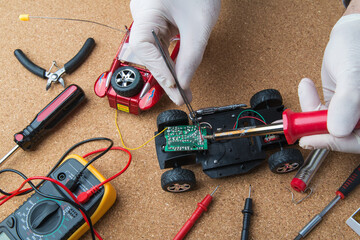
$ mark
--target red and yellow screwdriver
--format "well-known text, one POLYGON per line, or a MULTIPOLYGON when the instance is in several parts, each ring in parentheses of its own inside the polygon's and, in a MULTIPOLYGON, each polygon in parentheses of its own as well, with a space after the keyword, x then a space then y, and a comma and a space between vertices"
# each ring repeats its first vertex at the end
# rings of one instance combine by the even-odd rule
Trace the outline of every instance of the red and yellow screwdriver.
POLYGON ((14 140, 17 145, 7 154, 2 158, 0 160, 0 165, 5 161, 19 149, 19 147, 26 151, 28 150, 32 150, 39 141, 43 135, 52 130, 82 102, 84 101, 85 97, 84 91, 77 85, 74 84, 69 86, 65 89, 44 108, 38 113, 34 119, 23 131, 19 132, 14 135, 14 140))
MULTIPOLYGON (((291 109, 286 109, 283 113, 282 119, 283 121, 282 123, 278 123, 265 125, 253 126, 232 130, 217 132, 212 135, 203 136, 204 138, 214 140, 232 139, 248 137, 265 135, 270 134, 284 134, 289 145, 296 142, 300 137, 320 134, 324 134, 328 133, 327 126, 327 110, 316 111, 308 112, 302 112, 296 113, 290 110, 291 109)), ((355 129, 360 129, 360 120, 355 127, 355 129)))

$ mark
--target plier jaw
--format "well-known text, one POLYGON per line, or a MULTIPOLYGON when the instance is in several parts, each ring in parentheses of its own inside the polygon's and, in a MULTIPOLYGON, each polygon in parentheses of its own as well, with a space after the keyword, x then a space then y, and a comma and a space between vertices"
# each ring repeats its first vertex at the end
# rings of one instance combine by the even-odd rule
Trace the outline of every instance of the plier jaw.
POLYGON ((95 42, 93 38, 88 38, 80 50, 72 59, 65 63, 64 67, 57 70, 56 72, 52 73, 51 70, 54 66, 58 67, 57 66, 55 61, 53 61, 52 65, 48 71, 38 66, 34 63, 23 53, 21 49, 16 49, 14 52, 15 56, 24 67, 34 74, 42 78, 47 80, 46 91, 51 87, 52 82, 59 82, 65 88, 65 84, 63 79, 61 76, 65 73, 70 74, 76 70, 86 59, 91 52, 95 45, 95 42))
POLYGON ((54 66, 57 67, 58 67, 55 61, 53 61, 52 65, 49 70, 49 71, 46 72, 45 75, 48 80, 47 79, 46 90, 48 90, 51 86, 52 82, 59 82, 65 89, 65 84, 63 78, 61 77, 66 71, 64 67, 60 69, 53 73, 51 71, 54 66))

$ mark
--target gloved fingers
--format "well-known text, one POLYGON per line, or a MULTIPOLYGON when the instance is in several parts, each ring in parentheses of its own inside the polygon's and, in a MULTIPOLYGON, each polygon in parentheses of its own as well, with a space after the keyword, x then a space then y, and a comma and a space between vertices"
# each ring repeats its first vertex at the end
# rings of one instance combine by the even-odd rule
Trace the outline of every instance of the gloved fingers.
POLYGON ((152 34, 153 29, 157 35, 160 39, 163 45, 163 47, 167 55, 169 54, 167 50, 169 45, 170 35, 172 34, 172 30, 169 29, 168 24, 165 19, 160 16, 152 15, 147 16, 143 16, 143 14, 137 14, 131 29, 129 40, 129 42, 131 49, 137 57, 145 65, 162 87, 175 87, 175 82, 159 50, 155 44, 155 40, 152 34), (136 18, 141 18, 141 21, 137 21, 136 18))
POLYGON ((335 92, 336 85, 336 81, 332 75, 331 76, 332 68, 329 62, 329 58, 333 58, 330 56, 328 56, 328 52, 326 49, 325 51, 322 66, 321 72, 322 86, 323 93, 325 105, 328 108, 330 101, 332 98, 335 92))
MULTIPOLYGON (((184 100, 181 95, 178 88, 176 87, 169 88, 167 87, 163 87, 164 90, 169 97, 175 104, 179 106, 184 104, 185 103, 184 100)), ((186 96, 189 102, 193 101, 192 100, 192 93, 190 89, 184 89, 185 96, 186 96)))
POLYGON ((178 56, 176 62, 175 71, 176 71, 180 86, 184 89, 190 88, 190 83, 194 74, 196 70, 199 66, 202 60, 203 56, 206 46, 208 38, 199 40, 197 34, 192 34, 186 33, 189 35, 182 34, 180 29, 180 48, 178 56))
POLYGON ((301 107, 302 111, 304 112, 309 111, 313 111, 326 109, 326 108, 321 102, 316 88, 312 80, 308 78, 303 78, 300 82, 298 88, 298 94, 301 107))
POLYGON ((325 134, 310 136, 302 137, 299 142, 300 146, 305 149, 318 149, 325 148, 332 151, 337 151, 349 153, 353 153, 360 154, 360 130, 356 130, 348 136, 339 138, 333 136, 329 134, 325 134))
POLYGON ((327 124, 329 132, 333 135, 337 137, 343 137, 349 135, 354 129, 360 118, 360 68, 359 71, 354 72, 354 74, 344 74, 338 78, 338 82, 336 88, 335 93, 330 102, 328 112, 328 120, 327 124))
POLYGON ((211 32, 218 18, 220 10, 220 1, 216 0, 208 3, 214 5, 213 7, 207 6, 202 9, 203 13, 196 16, 196 24, 194 24, 194 20, 182 21, 177 21, 177 18, 174 19, 179 29, 180 37, 181 38, 180 45, 180 50, 176 62, 176 70, 177 76, 179 80, 180 86, 184 89, 189 89, 191 80, 196 70, 202 61, 203 55, 207 45, 211 32))

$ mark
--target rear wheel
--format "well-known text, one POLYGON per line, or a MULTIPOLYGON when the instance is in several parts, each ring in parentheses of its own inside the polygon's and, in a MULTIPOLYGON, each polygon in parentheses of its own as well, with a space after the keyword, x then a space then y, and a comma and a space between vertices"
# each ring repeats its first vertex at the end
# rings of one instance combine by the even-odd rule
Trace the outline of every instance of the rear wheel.
POLYGON ((299 167, 303 165, 304 161, 303 157, 301 153, 298 149, 288 148, 282 150, 271 155, 268 160, 269 167, 272 172, 279 174, 281 174, 293 171, 299 168, 299 167))
POLYGON ((188 125, 189 125, 189 120, 187 115, 184 111, 178 110, 168 110, 159 114, 157 118, 157 124, 158 130, 159 132, 163 130, 165 127, 169 126, 188 125))
POLYGON ((255 110, 264 109, 271 107, 281 106, 283 102, 282 97, 279 91, 275 89, 265 89, 255 94, 250 100, 250 102, 251 108, 255 110))
POLYGON ((168 192, 177 193, 189 191, 193 189, 195 187, 196 183, 195 175, 191 170, 179 168, 174 168, 174 169, 164 172, 161 177, 161 185, 163 190, 168 192))

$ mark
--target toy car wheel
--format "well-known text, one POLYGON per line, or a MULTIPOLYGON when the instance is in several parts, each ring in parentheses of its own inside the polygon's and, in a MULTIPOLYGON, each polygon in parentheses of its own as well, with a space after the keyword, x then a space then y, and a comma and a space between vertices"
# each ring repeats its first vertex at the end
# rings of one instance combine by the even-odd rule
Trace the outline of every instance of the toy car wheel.
POLYGON ((174 168, 174 169, 164 172, 161 177, 161 185, 163 190, 166 191, 174 193, 186 192, 194 188, 196 184, 195 174, 190 170, 186 169, 178 168, 174 168))
POLYGON ((301 153, 298 149, 288 148, 287 148, 273 154, 269 157, 268 161, 269 167, 272 172, 280 174, 289 172, 293 171, 301 166, 305 162, 301 153))
POLYGON ((168 110, 159 114, 157 118, 157 124, 158 130, 159 132, 163 130, 165 127, 169 126, 188 125, 189 125, 189 120, 187 115, 184 111, 178 110, 168 110))
POLYGON ((142 88, 144 83, 141 76, 140 72, 135 68, 130 66, 125 66, 119 68, 115 70, 111 78, 111 84, 115 92, 120 95, 126 97, 130 97, 134 96, 140 92, 142 88))
POLYGON ((271 107, 281 106, 283 102, 282 99, 280 92, 274 89, 265 89, 255 94, 250 100, 250 102, 251 108, 255 110, 264 109, 271 107))

